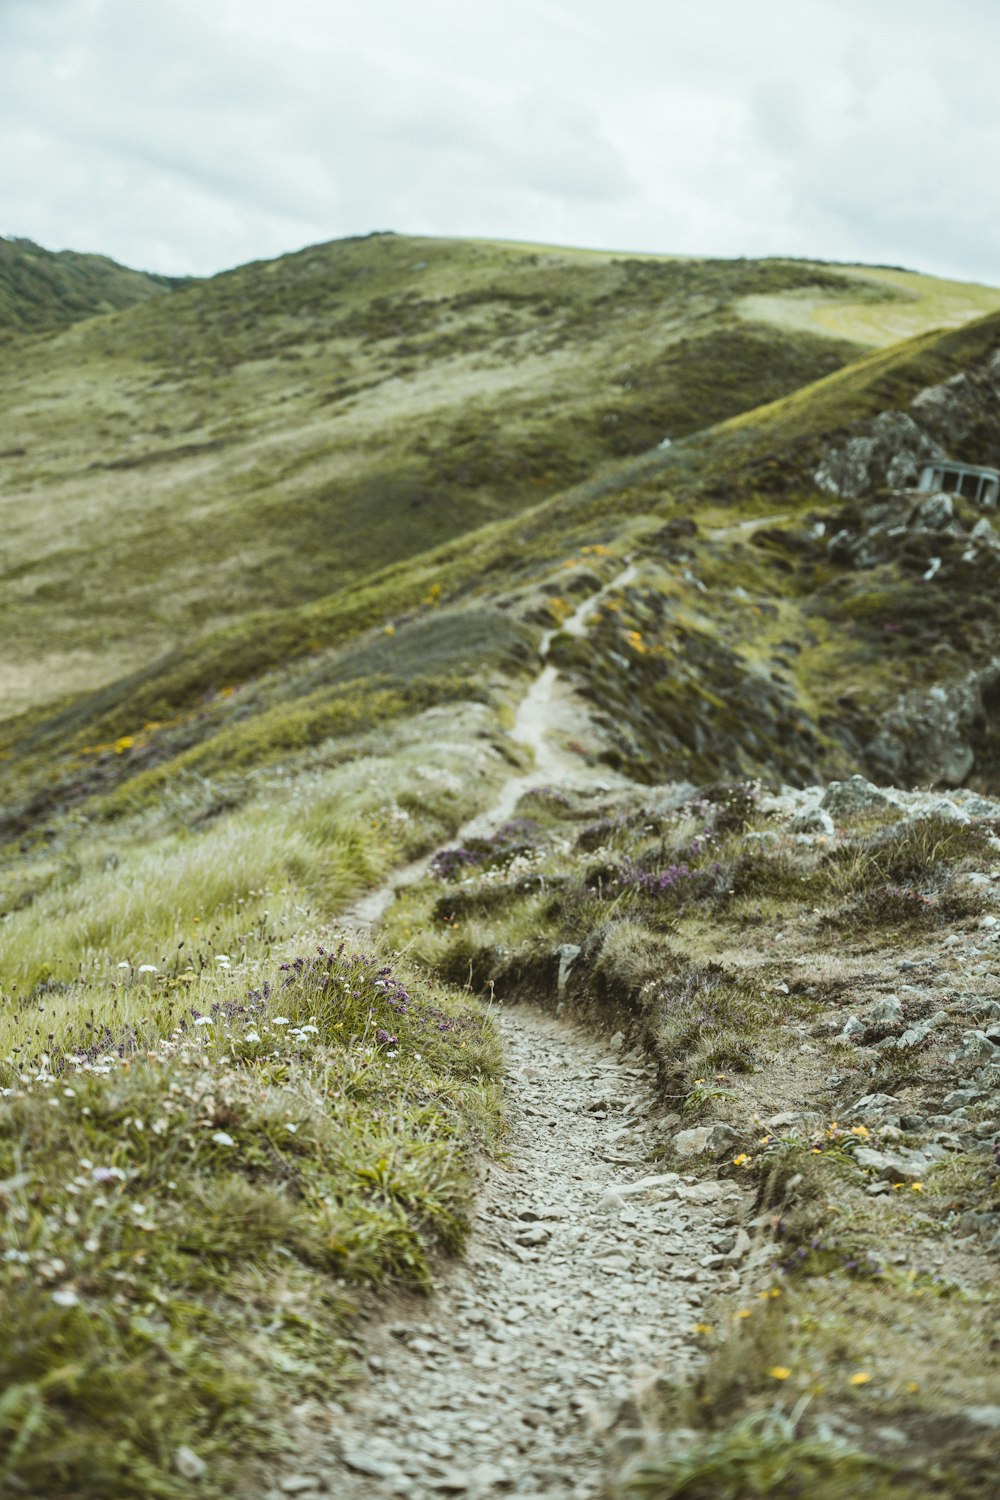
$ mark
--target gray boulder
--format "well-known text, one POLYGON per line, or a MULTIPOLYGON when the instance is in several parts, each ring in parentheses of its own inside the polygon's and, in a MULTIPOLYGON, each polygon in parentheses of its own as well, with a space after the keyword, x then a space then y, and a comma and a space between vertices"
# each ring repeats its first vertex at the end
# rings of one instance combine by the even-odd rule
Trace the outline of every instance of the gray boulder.
POLYGON ((889 995, 884 997, 873 1006, 867 1018, 869 1024, 878 1025, 895 1025, 901 1022, 903 1017, 903 1008, 902 1003, 897 995, 889 995))
POLYGON ((834 823, 828 812, 821 807, 807 807, 800 811, 790 820, 789 827, 792 832, 819 833, 831 837, 835 832, 834 823))
POLYGON ((720 1156, 732 1150, 740 1138, 735 1130, 725 1124, 715 1124, 709 1126, 695 1127, 681 1131, 673 1138, 673 1146, 677 1155, 683 1157, 706 1155, 720 1156))
MULTIPOLYGON (((974 767, 975 757, 970 741, 974 726, 984 718, 984 694, 1000 682, 1000 657, 994 657, 986 666, 950 681, 904 693, 884 713, 879 731, 865 748, 866 759, 880 777, 899 784, 931 783, 959 786, 974 767)), ((967 816, 951 804, 957 822, 967 816)))
POLYGON ((861 1097, 846 1113, 846 1118, 857 1118, 864 1121, 875 1121, 893 1119, 898 1120, 900 1101, 894 1096, 881 1093, 876 1093, 861 1097))
POLYGON ((861 775, 854 775, 846 781, 832 781, 825 791, 820 807, 830 814, 841 817, 848 817, 864 812, 890 806, 890 800, 881 790, 861 775))
POLYGON ((870 423, 866 432, 850 438, 843 445, 828 449, 814 476, 818 488, 845 498, 857 499, 881 485, 898 488, 915 485, 925 464, 946 455, 940 444, 926 434, 906 412, 891 411, 882 413, 870 423))
POLYGON ((880 1179, 887 1182, 919 1181, 925 1176, 931 1165, 930 1159, 922 1152, 901 1148, 893 1152, 884 1152, 861 1146, 854 1153, 855 1162, 864 1169, 875 1172, 880 1179))

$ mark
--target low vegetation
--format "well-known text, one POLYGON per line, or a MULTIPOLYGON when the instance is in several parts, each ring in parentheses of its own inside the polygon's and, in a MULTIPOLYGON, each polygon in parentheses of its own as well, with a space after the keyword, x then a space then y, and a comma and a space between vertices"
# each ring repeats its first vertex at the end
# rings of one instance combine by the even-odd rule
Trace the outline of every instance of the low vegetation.
POLYGON ((468 781, 470 739, 496 731, 484 703, 450 704, 446 724, 414 713, 291 746, 283 763, 219 763, 98 804, 96 828, 66 817, 50 826, 50 839, 9 854, 2 873, 3 968, 0 983, 0 1280, 5 1336, 0 1362, 0 1475, 14 1494, 184 1496, 201 1473, 200 1493, 225 1495, 255 1461, 287 1444, 292 1406, 333 1396, 351 1379, 357 1309, 395 1287, 424 1288, 432 1259, 462 1246, 475 1154, 491 1148, 500 1130, 497 1043, 479 1006, 385 951, 338 940, 332 916, 401 862, 442 841, 490 792, 505 762, 483 744, 478 785, 468 781))
MULTIPOLYGON (((843 366, 862 346, 835 334, 837 308, 865 287, 872 297, 899 305, 898 289, 804 262, 663 260, 380 235, 326 245, 188 285, 107 318, 90 319, 45 339, 14 337, 1 353, 0 475, 12 509, 3 540, 7 653, 0 685, 0 713, 8 716, 109 684, 220 631, 230 647, 256 642, 245 676, 304 648, 302 606, 329 599, 337 615, 362 578, 498 521, 516 518, 595 473, 788 393, 843 366), (747 296, 809 291, 833 310, 829 335, 749 321, 736 310, 747 296), (104 521, 98 545, 92 519, 96 506, 104 521), (271 632, 256 616, 273 613, 271 632)), ((18 266, 67 268, 77 262, 14 246, 18 266)), ((916 329, 929 326, 920 310, 935 284, 903 303, 916 329)), ((11 293, 24 317, 35 304, 20 282, 11 293)), ((422 595, 404 591, 388 609, 413 608, 422 595)), ((153 290, 153 279, 111 268, 153 290)))
POLYGON ((119 311, 183 286, 187 280, 133 270, 103 256, 66 251, 52 252, 26 239, 0 237, 0 346, 15 334, 56 330, 94 316, 119 311))
MULTIPOLYGON (((514 994, 566 1010, 646 1051, 659 1073, 661 1165, 739 1182, 749 1203, 733 1298, 705 1314, 697 1385, 651 1391, 631 1437, 622 1493, 657 1496, 871 1493, 877 1499, 986 1496, 990 1338, 983 1249, 999 1223, 990 1089, 966 1084, 989 1066, 998 826, 990 804, 871 803, 836 815, 768 793, 898 761, 900 781, 997 787, 994 526, 958 503, 945 527, 919 527, 905 496, 832 494, 815 477, 834 446, 937 381, 985 382, 999 317, 854 359, 846 341, 760 323, 768 298, 858 308, 854 272, 793 262, 682 262, 376 236, 248 268, 49 335, 12 334, 0 365, 13 386, 7 416, 31 441, 0 440, 13 508, 4 541, 8 629, 0 739, 0 1297, 0 1488, 70 1498, 232 1494, 292 1437, 296 1409, 332 1398, 350 1379, 363 1314, 400 1288, 425 1289, 436 1258, 462 1247, 476 1157, 502 1138, 497 1044, 481 997, 514 994), (460 834, 526 758, 509 733, 544 631, 554 631, 549 659, 593 710, 571 752, 606 779, 602 791, 539 784, 491 836, 460 834), (418 856, 433 856, 427 874, 400 888, 377 945, 341 939, 353 905, 418 856), (975 770, 946 776, 918 758, 923 739, 943 741, 975 770), (927 714, 956 701, 946 735, 927 714)), ((986 461, 1000 438, 986 409, 961 439, 963 454, 986 461)), ((897 284, 875 276, 867 306, 901 301, 897 284)))
POLYGON ((122 960, 117 982, 65 991, 54 1008, 40 997, 5 1022, 0 1109, 0 1174, 6 1222, 1 1277, 5 1335, 0 1360, 0 1474, 12 1494, 186 1496, 191 1478, 210 1476, 201 1491, 226 1495, 249 1457, 282 1448, 284 1415, 295 1401, 329 1397, 350 1377, 352 1323, 359 1293, 427 1284, 429 1255, 460 1248, 466 1225, 470 1154, 496 1137, 498 1051, 480 1011, 422 980, 408 984, 377 956, 341 948, 275 961, 216 962, 212 969, 172 976, 122 960))
POLYGON ((972 955, 997 862, 996 822, 961 823, 934 813, 901 817, 895 807, 846 819, 835 835, 795 835, 749 783, 641 801, 635 793, 602 804, 545 788, 523 800, 516 819, 489 841, 442 852, 425 883, 404 890, 389 915, 388 935, 439 975, 501 997, 531 993, 540 1004, 572 1010, 607 1032, 622 1030, 657 1060, 664 1112, 663 1164, 733 1176, 757 1198, 749 1217, 753 1248, 740 1286, 699 1327, 705 1360, 694 1386, 672 1387, 666 1377, 649 1399, 644 1418, 669 1435, 627 1467, 623 1493, 658 1497, 783 1494, 982 1497, 989 1491, 991 1435, 972 1413, 990 1403, 992 1301, 980 1233, 995 1233, 1000 1209, 987 1089, 984 1128, 944 1118, 963 1075, 961 1037, 991 1014, 989 962, 962 960, 963 994, 944 1002, 920 975, 944 934, 972 955), (674 1137, 701 1125, 718 1141, 700 1156, 675 1156, 674 1137), (575 956, 560 992, 556 975, 568 943, 575 956), (901 971, 915 979, 879 1006, 901 971), (889 1103, 858 1112, 855 1101, 870 1094, 889 1103))

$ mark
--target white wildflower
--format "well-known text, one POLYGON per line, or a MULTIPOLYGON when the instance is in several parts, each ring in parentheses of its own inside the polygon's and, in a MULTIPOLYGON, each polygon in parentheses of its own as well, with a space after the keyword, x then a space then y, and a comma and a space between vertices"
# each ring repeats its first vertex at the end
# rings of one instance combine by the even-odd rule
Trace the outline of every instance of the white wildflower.
POLYGON ((59 1306, 69 1308, 79 1305, 79 1297, 76 1291, 71 1287, 66 1286, 56 1289, 52 1294, 52 1301, 59 1306))
POLYGON ((222 1146, 234 1146, 235 1142, 232 1136, 224 1131, 220 1130, 213 1133, 211 1138, 213 1142, 222 1146))

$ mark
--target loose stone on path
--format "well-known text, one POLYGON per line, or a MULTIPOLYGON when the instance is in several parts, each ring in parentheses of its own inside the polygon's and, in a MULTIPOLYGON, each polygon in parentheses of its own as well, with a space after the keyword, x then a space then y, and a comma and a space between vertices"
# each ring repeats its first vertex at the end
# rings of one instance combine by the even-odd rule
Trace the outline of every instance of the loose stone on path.
POLYGON ((626 1107, 640 1154, 657 1138, 644 1118, 654 1082, 648 1071, 611 1055, 601 1042, 564 1022, 517 1006, 497 1015, 508 1053, 509 1160, 491 1167, 480 1194, 467 1254, 441 1276, 431 1300, 413 1304, 412 1321, 400 1315, 368 1336, 370 1380, 351 1394, 345 1414, 334 1416, 323 1446, 298 1462, 323 1491, 351 1500, 428 1500, 451 1494, 470 1500, 506 1494, 558 1500, 592 1500, 600 1494, 612 1453, 613 1431, 623 1404, 666 1367, 673 1378, 698 1359, 693 1329, 705 1295, 734 1283, 732 1265, 715 1248, 733 1233, 740 1190, 733 1184, 694 1184, 675 1173, 607 1161, 609 1140, 622 1125, 626 1107))

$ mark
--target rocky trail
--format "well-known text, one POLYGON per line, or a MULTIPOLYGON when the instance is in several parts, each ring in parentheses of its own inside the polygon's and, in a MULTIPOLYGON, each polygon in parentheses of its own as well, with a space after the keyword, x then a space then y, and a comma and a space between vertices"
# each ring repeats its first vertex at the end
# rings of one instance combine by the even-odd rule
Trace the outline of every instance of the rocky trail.
MULTIPOLYGON (((737 1293, 759 1263, 744 1225, 752 1183, 661 1170, 655 1163, 666 1136, 654 1069, 639 1051, 624 1055, 622 1036, 601 1039, 562 1018, 556 993, 550 1012, 509 999, 492 1010, 506 1049, 505 1103, 510 1129, 506 1155, 484 1166, 465 1256, 440 1266, 430 1298, 399 1298, 368 1313, 359 1380, 344 1399, 305 1427, 293 1472, 282 1473, 264 1500, 297 1493, 334 1494, 348 1500, 519 1495, 548 1500, 595 1500, 612 1492, 624 1460, 650 1448, 651 1393, 660 1374, 676 1385, 705 1358, 699 1327, 719 1293, 737 1293)), ((980 1028, 994 1012, 977 992, 927 995, 909 980, 934 959, 890 952, 883 961, 862 954, 853 965, 825 954, 819 969, 836 989, 817 1025, 788 1022, 790 1045, 758 1066, 755 1099, 769 1100, 768 1128, 821 1128, 848 1055, 870 1041, 882 1049, 930 1046, 943 1026, 955 1048, 938 1062, 962 1088, 944 1099, 941 1115, 919 1095, 909 1108, 873 1084, 873 1064, 857 1080, 850 1118, 867 1120, 855 1157, 866 1202, 896 1198, 895 1187, 925 1176, 962 1141, 949 1128, 966 1129, 964 1102, 988 1097, 966 1070, 988 1064, 1000 1039, 980 1028)), ((532 769, 509 776, 490 807, 457 831, 456 840, 489 836, 510 819, 528 788, 547 783, 600 794, 632 784, 573 749, 598 738, 587 708, 548 657, 552 632, 541 639, 539 671, 518 706, 511 738, 532 753, 532 769)), ((859 807, 897 811, 904 829, 913 819, 938 817, 945 827, 995 815, 995 805, 965 790, 943 795, 877 789, 857 776, 849 782, 783 792, 760 799, 775 826, 747 836, 763 846, 786 837, 796 849, 836 837, 834 818, 853 817, 859 807)), ((341 918, 348 930, 372 930, 401 885, 426 873, 426 858, 403 871, 341 918)), ((992 954, 984 952, 1000 918, 983 914, 973 934, 947 936, 943 948, 968 944, 977 961, 968 985, 993 985, 992 954)), ((896 1243, 888 1228, 872 1242, 891 1266, 945 1263, 938 1244, 896 1243)), ((820 957, 807 912, 798 952, 792 930, 776 933, 790 975, 799 963, 815 974, 820 957)), ((583 636, 597 600, 634 578, 631 566, 582 603, 561 629, 583 636)), ((736 973, 760 964, 757 943, 724 954, 736 973)), ((967 877, 978 891, 992 885, 996 870, 967 877)), ((995 1126, 969 1122, 978 1142, 995 1126)))
MULTIPOLYGON (((745 1232, 737 1230, 741 1194, 735 1185, 658 1172, 647 1164, 656 1141, 655 1069, 638 1054, 621 1055, 620 1037, 606 1043, 557 1017, 515 1004, 493 1009, 507 1052, 506 1107, 511 1129, 506 1157, 486 1168, 463 1261, 442 1270, 430 1299, 410 1299, 373 1321, 366 1339, 366 1377, 323 1432, 310 1434, 308 1465, 280 1480, 271 1496, 325 1491, 346 1498, 516 1495, 578 1500, 602 1494, 610 1466, 641 1441, 641 1394, 666 1366, 673 1377, 696 1357, 695 1326, 704 1297, 722 1285, 736 1285, 735 1266, 749 1248, 745 1232)), ((456 838, 487 835, 508 820, 527 787, 556 780, 607 792, 615 773, 594 773, 559 742, 589 733, 587 714, 547 660, 552 631, 540 642, 541 669, 519 705, 511 738, 534 754, 533 769, 508 779, 492 807, 461 829, 456 838)), ((343 921, 356 930, 376 925, 398 887, 426 870, 422 859, 355 905, 343 921)), ((631 565, 580 605, 562 629, 579 635, 600 597, 632 581, 631 565)))
POLYGON ((515 1005, 497 1016, 508 1054, 509 1155, 485 1172, 466 1257, 441 1275, 430 1299, 410 1299, 372 1327, 366 1339, 367 1374, 345 1410, 335 1416, 306 1469, 286 1477, 272 1495, 318 1491, 346 1497, 544 1496, 546 1500, 584 1500, 601 1494, 608 1467, 639 1442, 642 1392, 665 1366, 673 1378, 696 1358, 694 1328, 707 1294, 736 1281, 735 1265, 749 1247, 737 1226, 741 1194, 735 1184, 697 1181, 642 1165, 654 1138, 653 1069, 636 1054, 626 1056, 561 1020, 515 1005))
MULTIPOLYGON (((623 777, 605 767, 596 773, 578 756, 565 749, 560 741, 594 738, 593 727, 585 706, 562 679, 556 666, 547 660, 555 629, 543 634, 539 646, 540 669, 519 703, 510 738, 533 755, 532 768, 509 777, 490 806, 466 822, 455 832, 454 841, 459 844, 471 837, 488 837, 511 818, 521 797, 532 787, 555 782, 606 792, 614 785, 630 785, 623 777)), ((377 926, 398 889, 425 876, 432 856, 423 856, 397 872, 387 881, 358 900, 340 918, 345 928, 365 931, 377 926)), ((597 592, 587 596, 560 628, 576 637, 585 635, 586 620, 604 597, 627 586, 636 578, 636 567, 630 563, 597 592)))

